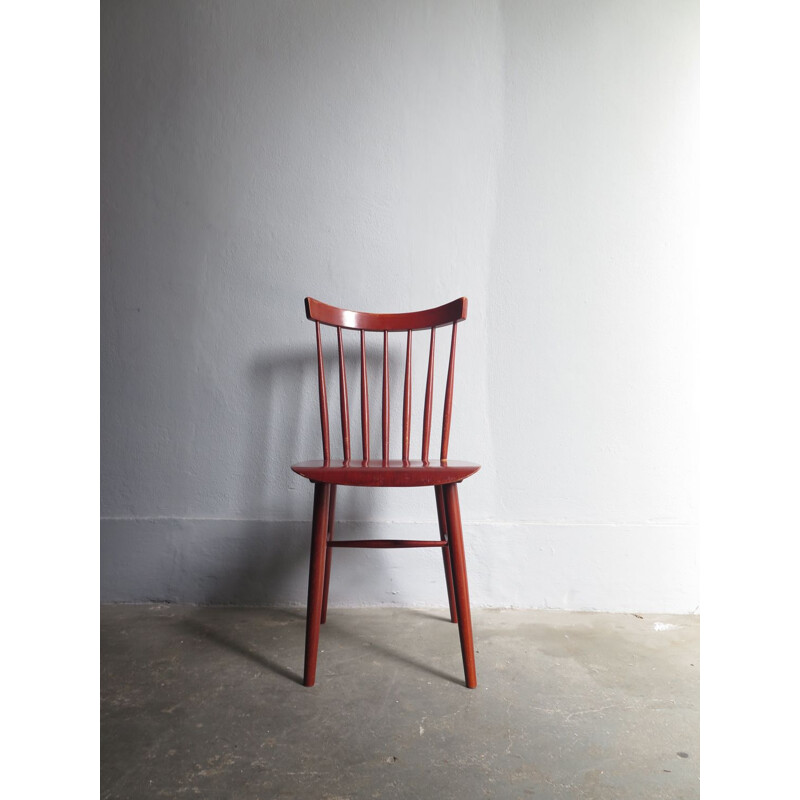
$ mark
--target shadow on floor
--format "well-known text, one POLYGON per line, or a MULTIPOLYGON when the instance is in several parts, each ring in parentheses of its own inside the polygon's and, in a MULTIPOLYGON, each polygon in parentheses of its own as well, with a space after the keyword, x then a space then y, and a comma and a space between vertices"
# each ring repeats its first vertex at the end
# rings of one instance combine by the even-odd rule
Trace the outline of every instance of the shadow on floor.
MULTIPOLYGON (((230 624, 231 620, 241 619, 242 609, 237 607, 218 607, 199 607, 180 620, 180 624, 189 634, 197 636, 225 648, 290 681, 302 685, 302 660, 298 664, 298 669, 292 669, 271 653, 260 643, 253 643, 252 628, 249 633, 241 631, 239 626, 230 624)), ((407 652, 391 646, 374 635, 366 636, 348 625, 348 620, 336 621, 336 608, 330 608, 327 621, 322 629, 322 637, 336 641, 344 647, 351 647, 356 644, 369 644, 371 650, 388 660, 396 662, 458 685, 463 685, 463 677, 450 674, 436 668, 425 662, 424 653, 418 658, 410 656, 407 652)), ((268 615, 271 621, 280 620, 279 627, 291 633, 291 637, 282 637, 275 650, 283 652, 287 644, 286 639, 301 640, 305 633, 305 611, 300 609, 255 609, 248 609, 248 616, 268 615)), ((403 612, 450 625, 448 613, 444 609, 441 614, 413 609, 403 609, 403 612)), ((395 610, 387 608, 380 610, 397 622, 395 610)), ((276 627, 272 625, 266 629, 274 631, 276 627)), ((457 633, 453 642, 458 646, 457 633)))

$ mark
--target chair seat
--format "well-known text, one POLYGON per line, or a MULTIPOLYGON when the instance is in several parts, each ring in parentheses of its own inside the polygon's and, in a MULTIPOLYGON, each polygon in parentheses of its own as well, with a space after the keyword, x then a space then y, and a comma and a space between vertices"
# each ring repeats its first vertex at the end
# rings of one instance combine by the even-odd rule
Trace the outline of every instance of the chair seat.
POLYGON ((390 460, 385 463, 380 460, 372 460, 365 462, 359 459, 347 462, 333 459, 327 462, 320 460, 308 461, 292 465, 292 470, 314 482, 341 485, 384 487, 400 487, 431 486, 457 483, 480 470, 480 465, 471 462, 431 459, 427 464, 419 460, 390 460))

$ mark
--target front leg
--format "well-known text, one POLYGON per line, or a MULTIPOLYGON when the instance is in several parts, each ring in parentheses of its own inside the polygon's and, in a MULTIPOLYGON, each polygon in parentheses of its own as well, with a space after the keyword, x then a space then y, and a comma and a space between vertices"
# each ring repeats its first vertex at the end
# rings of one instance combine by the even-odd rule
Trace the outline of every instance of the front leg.
POLYGON ((309 579, 304 674, 304 687, 314 686, 315 678, 324 585, 327 527, 330 492, 330 484, 315 483, 309 579))
POLYGON ((454 482, 443 487, 449 544, 449 548, 452 560, 453 579, 455 591, 459 631, 466 684, 467 688, 475 688, 477 684, 469 596, 457 486, 454 482))

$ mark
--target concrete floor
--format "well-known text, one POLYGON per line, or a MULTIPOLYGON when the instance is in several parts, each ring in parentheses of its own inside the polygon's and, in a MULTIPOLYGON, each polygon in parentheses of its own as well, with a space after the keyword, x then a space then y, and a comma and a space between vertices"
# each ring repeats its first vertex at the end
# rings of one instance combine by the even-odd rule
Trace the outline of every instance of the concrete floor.
POLYGON ((322 800, 414 798, 582 798, 618 800, 699 797, 698 617, 488 610, 473 611, 479 688, 465 689, 456 626, 446 621, 446 611, 410 609, 331 610, 322 631, 316 687, 307 690, 300 685, 303 658, 304 611, 252 608, 123 605, 102 607, 101 798, 135 799, 165 797, 322 800))

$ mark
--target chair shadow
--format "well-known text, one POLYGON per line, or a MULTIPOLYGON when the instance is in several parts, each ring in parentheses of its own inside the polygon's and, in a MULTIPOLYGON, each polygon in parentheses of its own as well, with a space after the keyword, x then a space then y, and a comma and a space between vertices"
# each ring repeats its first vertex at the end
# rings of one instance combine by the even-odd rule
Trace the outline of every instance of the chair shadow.
MULTIPOLYGON (((405 664, 415 669, 429 674, 446 681, 459 685, 464 685, 464 680, 436 668, 422 660, 410 656, 405 652, 392 647, 381 641, 370 637, 369 642, 370 648, 385 657, 405 664)), ((364 642, 364 638, 356 635, 352 628, 332 622, 331 613, 335 614, 336 609, 329 609, 328 618, 322 630, 326 628, 342 639, 349 643, 364 642)), ((441 620, 441 618, 428 615, 433 619, 441 620)), ((401 609, 405 612, 413 609, 401 609)))
MULTIPOLYGON (((322 455, 318 402, 317 363, 315 348, 311 346, 277 352, 265 351, 255 356, 248 368, 248 436, 241 470, 239 512, 249 521, 245 526, 237 563, 224 573, 215 574, 201 603, 213 605, 239 604, 284 607, 302 600, 305 590, 298 591, 298 583, 307 581, 313 490, 309 482, 289 470, 292 463, 318 458, 322 455)), ((338 457, 341 451, 341 435, 338 420, 338 375, 332 340, 324 344, 329 408, 331 453, 338 457)), ((357 490, 340 491, 337 496, 337 518, 354 520, 374 518, 378 499, 375 492, 357 490)), ((354 450, 360 449, 360 426, 354 405, 351 420, 354 450)), ((382 359, 378 352, 367 352, 368 370, 374 373, 382 369, 382 359)), ((350 376, 358 376, 360 367, 354 351, 348 351, 346 359, 350 376)), ((351 404, 356 403, 359 385, 357 379, 348 385, 351 404)), ((380 424, 379 414, 372 414, 372 425, 380 424)))
MULTIPOLYGON (((227 609, 216 606, 199 608, 191 615, 181 620, 181 624, 189 634, 196 635, 247 659, 279 676, 300 685, 304 684, 302 674, 277 661, 262 651, 244 642, 230 631, 225 612, 241 614, 241 609, 227 609)), ((428 664, 380 641, 370 638, 369 643, 372 650, 387 659, 397 661, 417 670, 457 685, 463 685, 463 680, 428 664)), ((351 645, 365 642, 364 638, 356 634, 353 629, 344 624, 332 622, 330 615, 322 630, 328 630, 341 641, 351 645)), ((306 615, 301 611, 271 608, 263 610, 272 617, 279 616, 285 618, 288 623, 305 627, 306 615)), ((449 621, 444 618, 410 609, 404 609, 437 621, 449 621)), ((259 609, 252 609, 253 613, 258 613, 259 609)))
MULTIPOLYGON (((301 350, 261 354, 252 360, 249 371, 250 405, 248 446, 242 471, 243 479, 240 505, 250 519, 263 519, 280 515, 283 519, 308 520, 310 531, 311 494, 297 490, 306 485, 306 480, 290 472, 291 463, 322 458, 316 352, 312 346, 301 350)), ((338 376, 331 340, 324 345, 331 455, 335 459, 342 456, 342 441, 339 417, 338 376)), ((361 449, 361 429, 359 419, 359 367, 354 350, 346 350, 352 448, 357 454, 361 449)), ((374 492, 343 493, 336 499, 339 511, 345 519, 372 519, 375 502, 374 492)), ((377 371, 382 368, 382 360, 377 352, 368 351, 366 361, 373 380, 377 371)), ((373 413, 370 426, 373 453, 379 438, 380 415, 373 413)), ((397 353, 390 351, 390 369, 396 366, 397 353)), ((370 384, 373 394, 381 384, 375 382, 370 384)))
MULTIPOLYGON (((182 624, 188 632, 197 635, 244 657, 286 679, 302 685, 302 675, 241 641, 226 628, 209 621, 210 618, 224 616, 225 610, 218 607, 200 609, 193 615, 182 620, 182 624)), ((270 614, 280 613, 295 622, 304 621, 304 615, 283 610, 269 609, 270 614)))
POLYGON ((416 616, 428 619, 450 623, 450 612, 448 608, 443 608, 440 613, 435 613, 431 611, 428 611, 415 608, 409 608, 408 611, 416 616))

